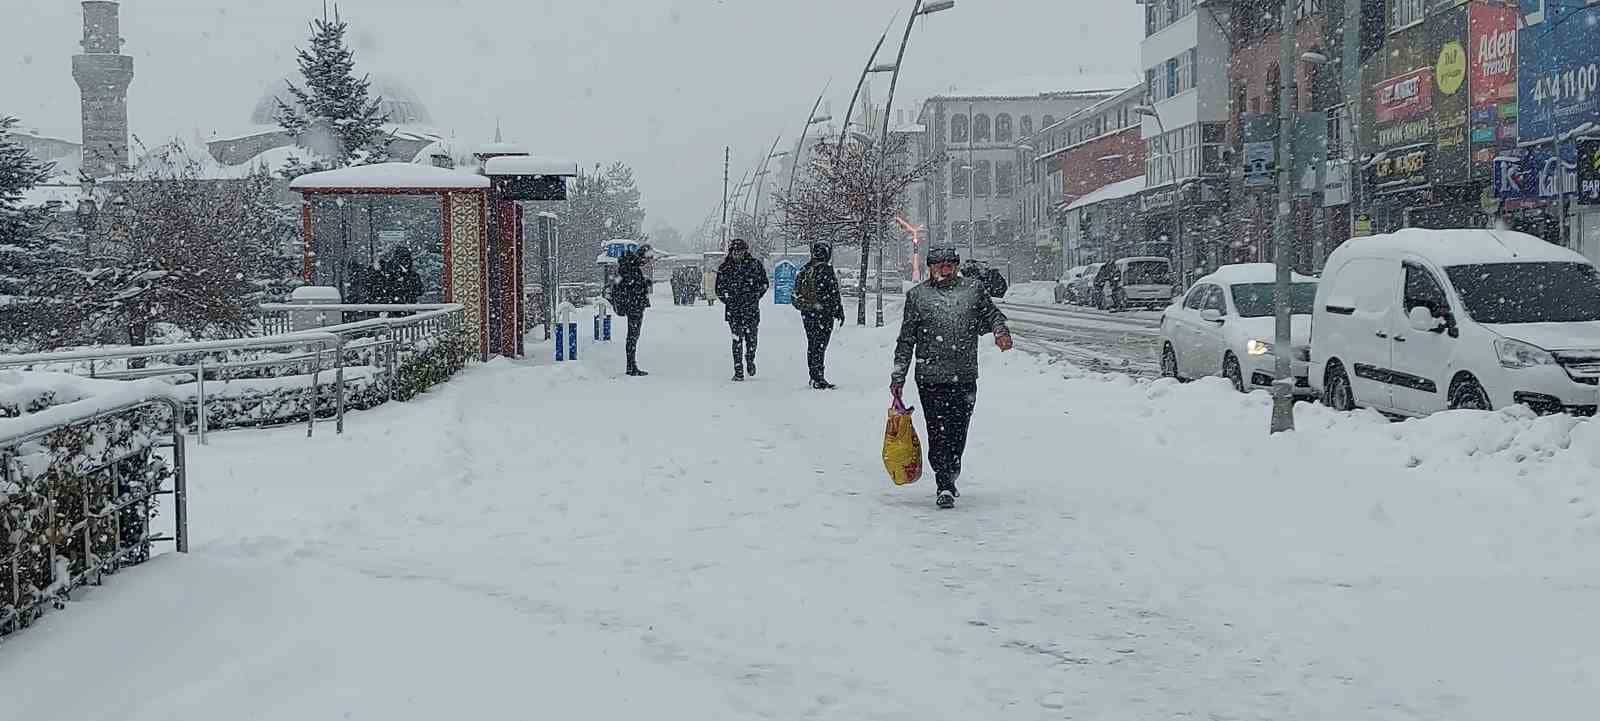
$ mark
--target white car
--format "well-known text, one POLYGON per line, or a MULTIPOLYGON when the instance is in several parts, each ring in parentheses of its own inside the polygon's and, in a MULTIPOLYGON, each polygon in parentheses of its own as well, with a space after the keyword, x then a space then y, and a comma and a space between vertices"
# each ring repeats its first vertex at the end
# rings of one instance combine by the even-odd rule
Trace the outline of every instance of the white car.
POLYGON ((1067 270, 1060 279, 1054 289, 1055 304, 1067 303, 1072 296, 1070 289, 1073 283, 1082 276, 1090 266, 1077 266, 1067 270))
POLYGON ((1343 411, 1363 405, 1391 415, 1420 416, 1447 409, 1498 409, 1521 403, 1538 412, 1593 416, 1600 401, 1600 270, 1579 254, 1528 235, 1506 230, 1411 230, 1350 240, 1331 254, 1315 303, 1311 380, 1329 405, 1343 411))
MULTIPOLYGON (((1187 294, 1164 311, 1161 322, 1163 376, 1185 380, 1220 374, 1241 391, 1270 388, 1276 376, 1275 320, 1276 276, 1273 264, 1241 264, 1224 266, 1197 281, 1187 294)), ((1296 382, 1296 395, 1312 395, 1307 366, 1312 305, 1317 287, 1316 279, 1294 275, 1290 297, 1292 328, 1291 369, 1296 382)))

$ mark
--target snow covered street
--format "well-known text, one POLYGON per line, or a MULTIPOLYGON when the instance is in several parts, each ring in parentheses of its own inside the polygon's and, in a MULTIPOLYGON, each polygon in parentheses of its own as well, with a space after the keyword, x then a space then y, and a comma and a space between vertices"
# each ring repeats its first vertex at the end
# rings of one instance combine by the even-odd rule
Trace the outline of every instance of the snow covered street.
POLYGON ((1 718, 37 721, 107 719, 840 719, 1437 719, 1588 718, 1600 683, 1600 481, 1600 428, 1565 417, 1451 413, 1404 423, 1301 405, 1298 433, 1268 438, 1266 395, 1239 396, 1217 378, 1188 385, 1101 374, 984 344, 977 415, 957 509, 935 510, 931 477, 903 489, 889 484, 879 458, 894 328, 840 330, 829 358, 833 393, 807 390, 801 322, 791 308, 764 308, 759 378, 733 385, 721 307, 675 307, 659 296, 646 321, 639 359, 650 378, 622 378, 621 341, 584 348, 579 363, 493 361, 412 402, 352 415, 346 436, 303 438, 303 429, 222 433, 195 451, 190 475, 193 552, 127 571, 0 647, 1 718))

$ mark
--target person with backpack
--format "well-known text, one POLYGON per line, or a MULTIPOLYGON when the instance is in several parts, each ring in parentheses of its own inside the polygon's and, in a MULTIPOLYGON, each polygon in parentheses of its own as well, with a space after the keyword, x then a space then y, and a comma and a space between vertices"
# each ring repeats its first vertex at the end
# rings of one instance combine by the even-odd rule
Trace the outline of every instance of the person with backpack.
POLYGON ((832 246, 824 241, 811 244, 811 258, 796 277, 792 303, 801 313, 807 339, 807 356, 811 388, 824 391, 836 387, 825 379, 825 355, 831 340, 835 319, 841 328, 846 322, 837 274, 831 263, 832 246))
POLYGON ((645 310, 650 307, 650 295, 652 282, 645 273, 645 266, 649 261, 653 248, 648 244, 643 244, 638 249, 624 254, 618 261, 618 277, 611 289, 610 302, 617 314, 627 318, 627 327, 625 348, 627 369, 625 374, 634 378, 649 375, 638 367, 636 356, 645 310))
POLYGON ((725 318, 732 334, 732 351, 734 366, 733 382, 743 381, 747 372, 753 378, 756 373, 755 361, 760 317, 759 304, 770 284, 764 266, 751 255, 748 243, 742 239, 735 239, 730 242, 727 256, 717 271, 716 294, 725 304, 725 318))
POLYGON ((931 248, 927 258, 930 279, 907 292, 903 314, 903 323, 896 343, 890 390, 898 406, 903 406, 903 388, 915 357, 918 394, 926 415, 929 463, 936 475, 936 506, 949 509, 954 505, 970 423, 977 395, 978 362, 977 347, 980 336, 993 332, 999 350, 1008 352, 1013 346, 1006 318, 992 300, 982 282, 958 274, 960 255, 954 247, 931 248))

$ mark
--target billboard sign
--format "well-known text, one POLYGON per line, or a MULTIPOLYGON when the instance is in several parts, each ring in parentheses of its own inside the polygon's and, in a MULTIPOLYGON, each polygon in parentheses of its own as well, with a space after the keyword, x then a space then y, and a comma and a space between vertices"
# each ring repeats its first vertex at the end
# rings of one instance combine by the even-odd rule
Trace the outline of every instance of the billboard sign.
POLYGON ((1376 89, 1376 103, 1375 108, 1377 123, 1382 124, 1413 118, 1426 113, 1432 108, 1433 90, 1433 67, 1424 67, 1380 83, 1376 89))
POLYGON ((1518 38, 1518 80, 1520 136, 1524 142, 1553 138, 1586 123, 1600 122, 1600 58, 1593 52, 1600 42, 1600 10, 1593 0, 1584 3, 1576 1, 1519 0, 1523 23, 1518 38), (1576 13, 1589 17, 1573 17, 1576 13))
POLYGON ((1473 162, 1480 168, 1492 162, 1499 150, 1514 147, 1517 134, 1518 60, 1517 9, 1513 8, 1474 3, 1468 8, 1468 40, 1471 98, 1470 121, 1470 139, 1473 149, 1473 162))

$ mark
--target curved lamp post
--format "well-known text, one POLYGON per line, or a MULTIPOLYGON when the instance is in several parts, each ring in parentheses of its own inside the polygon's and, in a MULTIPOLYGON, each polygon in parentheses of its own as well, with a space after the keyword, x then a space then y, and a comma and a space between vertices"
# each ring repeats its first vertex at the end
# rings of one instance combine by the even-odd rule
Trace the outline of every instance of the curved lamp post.
MULTIPOLYGON (((887 155, 890 123, 894 97, 912 29, 918 18, 954 8, 957 0, 915 0, 911 14, 908 19, 892 72, 889 90, 885 105, 877 165, 880 178, 887 155)), ((876 327, 884 326, 883 311, 883 242, 884 224, 874 223, 878 246, 876 263, 878 270, 876 307, 876 327)), ((861 297, 858 306, 858 325, 865 325, 865 301, 868 249, 863 247, 860 280, 861 297)), ((880 203, 887 203, 889 199, 882 197, 881 191, 876 201, 880 203)))
MULTIPOLYGON (((793 187, 798 174, 799 164, 802 154, 804 143, 811 126, 831 121, 832 117, 828 115, 817 116, 817 112, 827 91, 827 87, 832 84, 830 80, 818 97, 811 111, 799 137, 793 155, 791 165, 791 174, 785 196, 792 198, 793 187)), ((790 234, 784 233, 784 255, 788 256, 790 234)))

